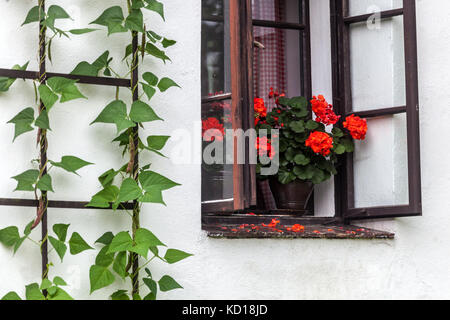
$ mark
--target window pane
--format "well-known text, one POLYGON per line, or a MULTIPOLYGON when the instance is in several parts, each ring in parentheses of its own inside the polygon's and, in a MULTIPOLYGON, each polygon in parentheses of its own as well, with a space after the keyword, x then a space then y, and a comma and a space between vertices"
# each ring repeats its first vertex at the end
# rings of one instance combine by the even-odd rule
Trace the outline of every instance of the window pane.
POLYGON ((354 173, 355 207, 360 208, 380 206, 405 205, 409 204, 407 139, 406 120, 406 114, 400 114, 398 115, 390 116, 368 120, 368 133, 365 141, 356 141, 356 148, 354 154, 354 173))
POLYGON ((382 20, 379 25, 368 25, 364 23, 351 24, 350 29, 350 46, 352 97, 354 111, 364 111, 374 109, 402 106, 406 105, 405 74, 404 41, 403 16, 398 16, 393 18, 382 20))
POLYGON ((226 156, 224 132, 227 129, 232 129, 231 108, 231 100, 226 100, 203 104, 202 108, 202 123, 203 149, 204 151, 202 159, 202 201, 214 201, 228 199, 233 199, 233 164, 226 165, 226 156), (217 133, 223 136, 211 138, 217 133), (219 149, 212 150, 214 146, 218 146, 219 149), (223 152, 221 156, 220 147, 223 152))
POLYGON ((403 0, 349 0, 349 16, 359 15, 376 12, 401 8, 403 7, 403 0))
MULTIPOLYGON (((254 27, 254 39, 263 45, 265 49, 254 46, 254 65, 253 70, 254 76, 254 93, 255 97, 266 98, 268 95, 271 87, 281 93, 284 92, 291 97, 301 95, 301 66, 300 59, 301 55, 300 44, 301 31, 260 27, 254 27)), ((271 101, 268 107, 273 107, 275 102, 271 101)))
POLYGON ((202 0, 202 11, 203 15, 223 16, 224 8, 224 1, 222 0, 202 0))
POLYGON ((229 35, 228 28, 228 23, 208 21, 202 21, 202 95, 203 97, 217 94, 230 92, 231 83, 230 80, 229 35))
POLYGON ((252 0, 253 14, 253 19, 258 20, 262 20, 277 21, 295 23, 300 23, 299 14, 300 10, 299 5, 300 0, 252 0))

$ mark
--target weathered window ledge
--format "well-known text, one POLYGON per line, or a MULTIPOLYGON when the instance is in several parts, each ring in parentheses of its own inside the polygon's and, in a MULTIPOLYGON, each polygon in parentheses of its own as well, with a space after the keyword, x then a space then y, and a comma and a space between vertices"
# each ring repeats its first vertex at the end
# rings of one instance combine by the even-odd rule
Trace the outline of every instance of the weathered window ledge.
POLYGON ((214 238, 237 239, 364 239, 368 240, 373 239, 394 239, 395 234, 388 232, 348 225, 337 224, 333 218, 298 217, 288 216, 260 215, 235 214, 231 215, 222 215, 204 214, 202 220, 202 227, 209 237, 214 238), (271 223, 272 219, 280 222, 275 225, 271 223), (296 224, 298 228, 293 228, 296 224))

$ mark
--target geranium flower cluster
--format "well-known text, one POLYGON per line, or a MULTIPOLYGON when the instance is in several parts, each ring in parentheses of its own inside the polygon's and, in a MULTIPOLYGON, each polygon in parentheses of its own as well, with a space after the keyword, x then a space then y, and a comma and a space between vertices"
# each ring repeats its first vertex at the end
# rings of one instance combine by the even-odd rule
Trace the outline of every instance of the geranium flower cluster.
POLYGON ((202 120, 202 134, 204 141, 210 142, 215 140, 219 141, 223 141, 224 134, 224 127, 217 118, 211 117, 207 118, 202 120))
POLYGON ((333 149, 333 138, 328 134, 323 132, 317 131, 313 131, 308 138, 305 143, 306 146, 311 148, 315 153, 320 154, 323 156, 328 156, 331 152, 332 147, 333 149))
POLYGON ((354 140, 363 140, 365 139, 368 128, 366 119, 362 119, 359 117, 354 115, 350 115, 352 116, 347 117, 345 122, 343 124, 344 128, 346 128, 350 133, 354 140))
POLYGON ((311 104, 313 113, 314 112, 316 116, 316 121, 328 126, 329 125, 334 125, 340 120, 341 116, 337 116, 334 111, 332 105, 328 104, 323 95, 319 95, 317 98, 315 95, 311 101, 310 100, 311 104))

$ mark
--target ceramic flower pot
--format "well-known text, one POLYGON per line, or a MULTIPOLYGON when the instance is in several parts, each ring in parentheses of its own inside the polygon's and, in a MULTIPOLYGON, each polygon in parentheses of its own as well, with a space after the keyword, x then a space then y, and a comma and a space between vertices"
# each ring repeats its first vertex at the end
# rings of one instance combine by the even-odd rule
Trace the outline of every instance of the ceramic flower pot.
POLYGON ((278 209, 290 210, 307 213, 305 212, 314 189, 314 185, 310 182, 306 182, 297 180, 288 184, 281 184, 276 177, 275 177, 270 180, 270 184, 275 201, 278 209))

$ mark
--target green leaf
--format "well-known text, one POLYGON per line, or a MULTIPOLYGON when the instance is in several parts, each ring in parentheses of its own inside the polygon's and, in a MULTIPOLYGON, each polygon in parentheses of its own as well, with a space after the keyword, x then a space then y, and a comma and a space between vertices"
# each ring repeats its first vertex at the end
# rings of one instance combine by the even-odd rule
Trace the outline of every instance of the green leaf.
POLYGON ((151 86, 156 86, 158 84, 158 80, 159 80, 157 76, 150 72, 145 72, 142 76, 143 79, 151 86))
POLYGON ((153 109, 147 104, 143 102, 138 100, 133 103, 131 109, 130 116, 131 120, 137 123, 145 122, 149 122, 158 120, 162 120, 161 118, 157 116, 153 109))
POLYGON ((119 194, 119 190, 120 189, 115 186, 111 185, 110 186, 106 186, 104 189, 93 196, 90 202, 86 207, 105 208, 111 207, 111 203, 117 202, 116 201, 119 194))
POLYGON ((3 296, 1 300, 8 301, 15 301, 22 300, 19 295, 15 292, 12 291, 8 293, 4 296, 3 296))
POLYGON ((29 300, 45 300, 45 298, 44 296, 39 289, 39 285, 36 283, 34 283, 27 286, 26 287, 26 299, 29 300))
POLYGON ((71 239, 69 240, 70 252, 72 255, 76 255, 86 250, 94 249, 88 245, 80 235, 76 232, 75 231, 72 235, 71 239))
POLYGON ((43 9, 38 6, 36 6, 31 9, 30 10, 27 15, 25 20, 22 24, 22 26, 30 23, 37 22, 44 19, 45 18, 45 14, 43 10, 43 9))
POLYGON ((157 58, 162 60, 165 64, 166 59, 170 61, 170 59, 165 53, 165 52, 159 49, 154 45, 152 43, 148 42, 146 45, 145 50, 145 52, 157 58))
POLYGON ((26 238, 26 236, 22 237, 19 239, 18 240, 14 246, 14 249, 13 250, 14 254, 17 253, 18 250, 21 246, 25 240, 26 238))
POLYGON ((93 76, 98 76, 99 70, 98 68, 89 63, 85 61, 81 62, 80 62, 70 74, 76 75, 93 76))
POLYGON ((192 256, 192 254, 187 253, 183 251, 175 249, 168 249, 164 257, 166 261, 170 264, 172 264, 192 256))
POLYGON ((319 126, 319 125, 316 121, 310 120, 306 123, 306 128, 309 130, 316 130, 319 126))
POLYGON ((52 296, 56 294, 57 292, 57 287, 55 286, 51 286, 53 287, 48 288, 48 290, 47 290, 49 295, 52 296))
POLYGON ((353 140, 347 139, 342 139, 340 142, 345 148, 348 153, 354 152, 355 146, 353 140))
POLYGON ((177 83, 172 80, 172 79, 165 77, 166 78, 162 78, 158 84, 158 87, 161 92, 165 92, 167 90, 172 87, 180 87, 177 83))
POLYGON ((55 224, 52 229, 55 233, 60 241, 65 242, 67 234, 67 231, 70 225, 71 224, 55 224))
POLYGON ((46 290, 52 286, 53 285, 51 281, 46 278, 44 278, 41 283, 40 288, 40 290, 46 290))
POLYGON ((109 245, 114 237, 114 234, 111 232, 107 232, 100 237, 100 238, 95 241, 95 243, 100 243, 105 245, 109 245))
POLYGON ((90 277, 90 288, 91 286, 90 292, 91 294, 95 291, 108 286, 112 284, 115 280, 114 275, 105 267, 94 265, 92 266, 91 266, 89 275, 90 277))
POLYGON ((123 24, 124 18, 122 8, 119 6, 114 6, 107 9, 94 21, 89 24, 96 24, 108 27, 108 35, 115 33, 126 32, 129 30, 123 27, 122 22, 123 24))
POLYGON ((127 275, 126 269, 127 259, 127 252, 125 251, 121 252, 119 252, 114 260, 113 269, 120 277, 124 279, 127 275))
POLYGON ((109 186, 113 183, 114 179, 117 175, 120 172, 113 170, 115 169, 110 169, 101 175, 98 179, 102 186, 105 187, 109 186))
POLYGON ((4 245, 8 247, 10 247, 14 245, 20 238, 19 232, 17 227, 13 226, 11 226, 0 230, 0 242, 4 245))
POLYGON ((145 84, 146 83, 141 83, 142 87, 142 88, 148 99, 149 101, 153 97, 156 92, 156 89, 155 89, 149 85, 145 84))
POLYGON ((140 9, 132 9, 131 12, 125 21, 125 27, 131 30, 139 32, 144 32, 143 14, 142 13, 140 9))
POLYGON ((33 186, 35 183, 36 185, 39 175, 39 170, 28 170, 12 178, 18 182, 18 184, 15 190, 16 191, 33 191, 35 190, 33 186))
POLYGON ((38 88, 40 98, 47 109, 47 111, 51 111, 50 110, 58 100, 58 96, 46 85, 45 84, 41 84, 38 88))
POLYGON ((15 124, 15 131, 14 138, 14 142, 16 138, 24 133, 35 130, 31 127, 31 125, 34 120, 34 109, 32 108, 26 108, 20 112, 13 118, 9 121, 7 122, 10 123, 15 124))
POLYGON ((163 47, 166 48, 167 48, 176 44, 176 41, 175 40, 171 40, 166 38, 164 38, 162 42, 163 47))
POLYGON ((97 29, 88 28, 85 28, 81 29, 75 29, 69 30, 69 32, 75 35, 79 35, 92 32, 99 30, 97 29))
POLYGON ((137 199, 142 195, 142 191, 135 180, 131 178, 128 178, 123 181, 119 192, 118 201, 121 202, 126 202, 137 199))
POLYGON ((301 154, 297 154, 294 158, 294 162, 298 165, 306 166, 307 165, 310 163, 310 159, 305 156, 306 155, 301 154))
POLYGON ((61 160, 61 162, 57 162, 49 161, 52 165, 63 169, 67 171, 68 172, 78 175, 77 171, 82 168, 93 164, 76 157, 72 156, 63 156, 61 160))
POLYGON ((98 254, 95 261, 95 264, 99 266, 108 267, 113 263, 114 259, 114 253, 107 253, 109 248, 108 244, 107 246, 103 247, 98 254))
POLYGON ((62 261, 63 261, 63 259, 67 250, 67 247, 65 243, 51 236, 48 236, 50 242, 53 247, 62 261))
POLYGON ((170 136, 148 136, 147 139, 148 147, 156 150, 160 150, 163 149, 167 142, 170 138, 170 136))
POLYGON ((126 300, 130 300, 129 296, 127 294, 127 290, 119 290, 115 292, 110 296, 113 301, 126 300))
POLYGON ((131 237, 128 232, 123 231, 119 233, 112 239, 111 244, 110 243, 108 253, 112 253, 117 252, 126 251, 133 246, 133 241, 131 237))
POLYGON ((289 127, 296 133, 301 133, 305 132, 305 126, 304 121, 300 120, 301 121, 294 121, 289 124, 289 127))
POLYGON ((147 247, 166 246, 166 245, 161 242, 150 230, 143 228, 139 228, 136 232, 135 236, 135 240, 136 244, 141 245, 141 244, 147 246, 147 247))
POLYGON ((76 84, 77 80, 70 79, 61 77, 53 77, 48 80, 48 84, 51 89, 56 93, 61 95, 60 103, 62 103, 76 99, 81 98, 86 98, 79 90, 76 84))
POLYGON ((149 288, 150 292, 147 296, 144 297, 144 300, 156 300, 157 292, 158 288, 157 287, 157 282, 152 279, 148 278, 144 278, 143 281, 148 288, 149 288))
POLYGON ((149 10, 151 10, 159 14, 165 22, 164 11, 164 7, 163 3, 159 2, 155 0, 147 0, 148 5, 145 8, 149 10))
POLYGON ((123 101, 119 100, 115 100, 106 106, 100 114, 91 124, 98 123, 107 123, 116 124, 119 133, 126 128, 132 127, 135 125, 133 122, 126 119, 127 115, 127 109, 126 105, 123 101))
POLYGON ((58 276, 55 276, 53 280, 53 283, 58 286, 67 286, 67 282, 66 284, 65 280, 58 276))
POLYGON ((346 151, 346 147, 344 145, 340 144, 334 147, 336 148, 333 149, 336 154, 340 155, 345 153, 346 151))
POLYGON ((53 287, 55 288, 55 292, 48 298, 48 300, 63 301, 75 300, 66 292, 66 291, 58 287, 53 287))
POLYGON ((335 139, 336 138, 340 138, 344 136, 344 134, 342 130, 339 128, 335 127, 332 129, 332 133, 335 139))
POLYGON ((36 120, 35 123, 36 126, 42 129, 49 130, 51 130, 50 127, 48 113, 46 110, 42 110, 40 114, 36 120))
POLYGON ((158 281, 160 289, 163 292, 165 292, 180 288, 184 288, 176 282, 173 278, 167 275, 165 275, 158 281))
POLYGON ((50 175, 46 174, 40 178, 36 186, 36 188, 42 191, 47 191, 54 192, 52 185, 52 180, 50 175))
POLYGON ((154 191, 163 191, 181 185, 155 172, 151 171, 143 171, 139 176, 139 180, 144 190, 150 193, 154 191))
MULTIPOLYGON (((12 78, 0 77, 0 92, 5 92, 9 90, 9 89, 13 84, 16 80, 16 78, 12 78)), ((26 63, 26 64, 22 66, 18 65, 15 65, 11 68, 14 70, 22 70, 22 71, 27 69, 29 62, 26 63)))
POLYGON ((64 9, 59 6, 55 5, 51 5, 49 8, 47 13, 49 17, 50 17, 53 19, 65 19, 69 18, 70 20, 70 17, 64 9))
POLYGON ((166 205, 166 204, 163 199, 162 192, 161 190, 155 190, 151 192, 152 193, 147 192, 141 197, 139 199, 140 202, 147 203, 156 203, 164 205, 166 205))

